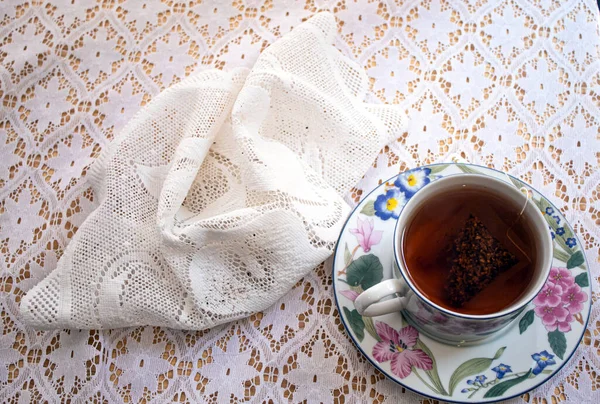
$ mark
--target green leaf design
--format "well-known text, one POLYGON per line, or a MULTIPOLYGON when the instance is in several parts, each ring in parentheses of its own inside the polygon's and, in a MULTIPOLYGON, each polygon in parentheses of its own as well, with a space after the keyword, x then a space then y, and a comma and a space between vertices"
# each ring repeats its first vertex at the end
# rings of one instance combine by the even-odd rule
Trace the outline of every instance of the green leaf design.
POLYGON ((455 389, 461 381, 467 377, 485 372, 490 366, 494 360, 500 358, 506 348, 507 347, 501 347, 496 353, 493 358, 475 358, 468 360, 460 365, 453 373, 450 378, 449 389, 450 396, 452 395, 455 389))
MULTIPOLYGON (((571 248, 569 248, 566 244, 565 240, 562 237, 556 236, 554 240, 562 249, 564 251, 565 251, 568 256, 570 256, 571 248)), ((566 260, 565 263, 569 260, 566 260)))
POLYGON ((581 250, 580 250, 578 251, 577 251, 568 259, 567 264, 567 268, 570 269, 577 267, 584 263, 585 261, 583 254, 581 250))
POLYGON ((375 202, 371 200, 371 201, 366 202, 360 212, 361 213, 368 216, 374 216, 375 212, 374 203, 375 202))
POLYGON ((561 248, 569 254, 571 253, 572 249, 566 245, 565 238, 556 236, 555 240, 561 248))
POLYGON ((352 255, 349 250, 347 242, 345 245, 344 258, 344 262, 346 267, 349 266, 352 260, 352 255))
POLYGON ((365 335, 364 332, 365 325, 363 321, 362 316, 355 310, 350 311, 347 307, 342 307, 347 320, 351 327, 358 340, 361 342, 363 341, 365 335))
POLYGON ((562 262, 567 263, 570 257, 568 254, 557 248, 554 248, 553 253, 554 258, 562 262))
POLYGON ((529 378, 531 372, 531 368, 527 373, 522 376, 509 380, 497 384, 490 389, 486 393, 483 397, 485 398, 498 397, 502 396, 508 389, 516 385, 529 378))
POLYGON ((538 208, 543 212, 544 211, 542 199, 536 200, 537 199, 533 199, 533 201, 538 208))
MULTIPOLYGON (((552 216, 545 213, 545 208, 543 204, 541 209, 543 216, 546 220, 546 221, 555 233, 556 231, 556 229, 561 226, 558 226, 555 220, 552 216)), ((560 236, 557 235, 555 240, 560 240, 560 236)))
POLYGON ((361 257, 351 262, 347 269, 347 283, 352 286, 356 286, 360 285, 364 290, 366 290, 382 281, 383 275, 383 267, 376 255, 368 254, 361 257))
POLYGON ((564 359, 564 355, 566 350, 566 338, 563 332, 559 331, 560 330, 556 330, 548 333, 548 339, 550 346, 552 350, 561 360, 564 359))
POLYGON ((545 198, 541 197, 540 199, 536 201, 536 203, 540 209, 541 210, 546 214, 546 208, 548 207, 552 207, 551 205, 545 198))
POLYGON ((503 348, 499 348, 493 358, 495 360, 499 359, 502 355, 506 348, 507 347, 501 347, 503 348))
POLYGON ((534 310, 529 310, 521 319, 519 322, 519 326, 520 334, 523 334, 532 323, 533 323, 534 319, 534 310))
POLYGON ((362 319, 365 325, 365 329, 375 340, 379 342, 381 341, 381 337, 377 334, 373 321, 371 317, 363 317, 362 319))
POLYGON ((438 164, 429 167, 431 171, 430 170, 430 175, 434 175, 438 174, 446 169, 449 165, 450 164, 438 164))
POLYGON ((456 165, 459 169, 465 173, 474 174, 481 174, 481 172, 467 165, 460 163, 462 164, 456 164, 456 165))
POLYGON ((434 386, 438 391, 439 394, 444 395, 448 395, 442 383, 438 372, 437 363, 433 354, 431 350, 419 339, 417 342, 416 347, 422 350, 431 358, 432 362, 432 369, 425 371, 426 374, 434 386))
POLYGON ((538 200, 534 200, 535 203, 538 207, 542 213, 548 224, 551 226, 553 230, 556 230, 558 227, 562 227, 557 224, 555 219, 552 216, 557 214, 558 212, 554 208, 549 202, 549 201, 542 197, 538 200), (552 214, 547 214, 546 211, 547 208, 552 208, 555 212, 552 214))
POLYGON ((575 277, 575 283, 576 283, 581 287, 588 287, 589 285, 589 279, 587 273, 581 273, 575 277))
POLYGON ((359 286, 352 286, 349 288, 359 294, 361 294, 364 290, 359 286))
POLYGON ((566 240, 567 238, 571 238, 575 236, 574 235, 569 226, 565 224, 564 226, 563 226, 565 230, 565 233, 562 237, 566 240))
POLYGON ((515 187, 520 189, 520 188, 524 186, 529 190, 529 187, 526 187, 524 183, 510 175, 507 177, 509 177, 512 183, 515 187))
MULTIPOLYGON (((551 374, 555 372, 553 370, 545 369, 540 373, 545 374, 551 374)), ((535 378, 536 375, 532 374, 530 374, 529 377, 529 379, 535 378)))

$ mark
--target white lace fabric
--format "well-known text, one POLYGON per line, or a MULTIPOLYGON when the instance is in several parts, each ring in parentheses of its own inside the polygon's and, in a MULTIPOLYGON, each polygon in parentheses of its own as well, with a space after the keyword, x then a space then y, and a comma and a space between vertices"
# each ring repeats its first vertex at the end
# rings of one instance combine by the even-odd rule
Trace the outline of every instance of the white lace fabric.
MULTIPOLYGON (((311 216, 324 246, 309 245, 314 257, 292 257, 306 264, 331 247, 327 220, 335 227, 335 214, 319 216, 342 198, 352 206, 378 183, 410 167, 444 161, 456 153, 472 162, 504 170, 532 184, 558 207, 572 224, 587 254, 593 290, 598 291, 600 239, 599 229, 600 82, 598 10, 595 0, 546 1, 542 0, 346 1, 145 1, 84 2, 7 0, 0 3, 0 306, 0 402, 156 402, 357 403, 412 402, 424 400, 389 381, 363 359, 345 333, 332 297, 330 260, 301 276, 295 272, 285 282, 298 281, 274 304, 243 319, 201 331, 176 330, 201 321, 219 321, 216 316, 194 316, 197 297, 186 295, 182 309, 178 288, 191 289, 182 273, 174 271, 182 244, 177 235, 191 230, 214 237, 222 226, 211 227, 211 220, 239 212, 262 221, 275 212, 311 216), (167 154, 152 146, 130 161, 118 161, 118 156, 133 155, 140 143, 126 134, 136 133, 136 122, 123 129, 139 110, 160 106, 163 91, 177 83, 209 93, 219 81, 223 105, 212 107, 215 114, 229 101, 231 112, 244 88, 261 90, 246 94, 240 105, 255 101, 276 106, 290 82, 262 74, 251 83, 245 78, 266 48, 319 11, 331 11, 338 29, 326 36, 326 25, 311 31, 323 36, 322 49, 335 42, 329 56, 348 92, 338 98, 370 104, 351 104, 354 127, 386 119, 390 110, 406 112, 408 126, 378 151, 366 149, 375 143, 335 144, 356 155, 352 170, 338 170, 335 160, 322 161, 317 148, 323 134, 312 132, 322 111, 301 122, 289 122, 296 136, 269 137, 282 123, 270 121, 278 112, 249 116, 258 126, 242 128, 235 121, 211 122, 214 132, 191 134, 183 127, 167 154), (92 288, 101 276, 105 286, 122 281, 127 288, 151 270, 165 269, 172 278, 157 291, 157 284, 143 284, 145 300, 127 300, 131 323, 114 330, 65 330, 39 331, 24 322, 19 312, 25 296, 39 283, 75 269, 60 266, 81 241, 101 236, 85 233, 88 220, 112 206, 118 218, 125 199, 108 197, 122 174, 147 204, 160 198, 170 173, 177 171, 175 188, 188 188, 184 199, 155 207, 152 220, 165 217, 164 231, 153 226, 153 248, 121 256, 136 240, 135 226, 125 227, 125 217, 111 224, 106 237, 129 236, 95 263, 100 271, 69 289, 92 313, 76 322, 93 324, 101 317, 96 301, 101 295, 124 296, 122 288, 92 288), (226 182, 234 187, 263 171, 250 158, 238 167, 211 151, 229 145, 228 154, 262 147, 240 139, 256 139, 284 145, 299 164, 274 173, 314 173, 303 187, 322 190, 310 195, 330 203, 311 205, 286 181, 287 205, 275 208, 272 193, 252 194, 252 209, 242 209, 240 200, 218 205, 202 198, 226 182), (180 166, 169 165, 185 143, 183 137, 225 139, 203 156, 194 153, 180 166), (154 300, 166 296, 178 316, 146 311, 154 300), (163 257, 153 253, 170 240, 176 249, 163 257), (299 135, 316 136, 313 147, 301 147, 299 135), (141 326, 143 316, 170 327, 141 326), (115 136, 127 149, 113 149, 115 136), (102 164, 92 166, 102 153, 102 164)), ((599 384, 600 311, 594 291, 591 319, 579 349, 554 379, 513 402, 598 402, 599 384)), ((32 321, 65 325, 71 302, 32 321)), ((120 303, 101 312, 121 322, 124 312, 120 303)), ((262 71, 285 71, 270 55, 262 71)), ((159 110, 150 119, 168 126, 169 113, 159 110)), ((239 263, 235 255, 210 256, 210 261, 239 263)), ((308 95, 332 90, 326 85, 306 89, 308 95)), ((315 101, 300 97, 292 111, 315 101)), ((386 136, 395 132, 392 125, 374 131, 386 136)), ((139 204, 129 214, 152 211, 139 204)), ((268 189, 269 181, 256 181, 255 188, 268 189)), ((299 234, 307 234, 304 224, 296 227, 299 234)), ((204 149, 195 143, 185 150, 204 149)), ((186 95, 189 105, 199 98, 186 95)), ((241 222, 248 232, 253 223, 241 222)))
POLYGON ((138 113, 91 169, 90 179, 101 204, 84 222, 59 261, 55 270, 25 295, 20 307, 24 323, 39 328, 106 329, 142 325, 201 330, 248 316, 271 306, 304 276, 331 254, 349 210, 342 196, 358 181, 382 146, 402 132, 402 112, 397 110, 375 116, 369 110, 384 108, 362 104, 367 82, 365 72, 331 46, 337 26, 331 14, 318 14, 264 51, 250 71, 235 68, 230 74, 213 69, 193 76, 165 91, 138 113))

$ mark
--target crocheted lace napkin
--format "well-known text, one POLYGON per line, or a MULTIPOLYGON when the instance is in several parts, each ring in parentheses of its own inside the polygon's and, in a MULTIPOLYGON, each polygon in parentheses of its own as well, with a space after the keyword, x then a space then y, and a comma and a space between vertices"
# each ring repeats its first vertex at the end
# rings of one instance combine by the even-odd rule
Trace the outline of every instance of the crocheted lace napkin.
POLYGON ((214 70, 202 72, 165 91, 135 117, 98 159, 89 175, 99 205, 78 230, 54 271, 25 295, 20 308, 24 322, 37 328, 113 328, 140 325, 158 325, 181 329, 203 329, 250 315, 273 304, 307 273, 330 255, 349 210, 343 197, 368 169, 381 146, 397 136, 403 124, 402 113, 394 108, 364 104, 368 83, 361 68, 342 56, 331 44, 337 31, 333 16, 320 13, 265 50, 251 70, 241 69, 225 72, 214 70))

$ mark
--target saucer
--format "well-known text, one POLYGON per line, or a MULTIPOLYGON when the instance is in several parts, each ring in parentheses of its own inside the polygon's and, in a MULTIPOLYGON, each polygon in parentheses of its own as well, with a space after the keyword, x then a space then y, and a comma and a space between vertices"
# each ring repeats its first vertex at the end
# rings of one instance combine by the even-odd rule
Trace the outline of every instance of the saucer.
POLYGON ((437 400, 466 403, 477 402, 491 402, 513 398, 539 386, 554 376, 568 361, 577 348, 586 328, 591 307, 591 290, 587 265, 581 244, 561 213, 544 197, 526 183, 493 169, 476 165, 447 163, 430 165, 407 171, 383 183, 368 194, 350 215, 340 235, 334 257, 333 272, 335 300, 344 326, 359 350, 376 368, 392 380, 412 391, 437 400), (532 200, 543 213, 553 237, 554 247, 551 275, 543 290, 523 311, 515 321, 502 330, 486 339, 469 346, 456 346, 444 344, 425 335, 406 322, 400 312, 372 318, 360 316, 354 306, 354 301, 360 292, 392 276, 394 259, 393 246, 394 227, 401 210, 408 199, 422 187, 440 178, 459 173, 472 173, 493 176, 519 188, 524 187, 531 192, 532 200), (550 288, 560 299, 547 299, 541 294, 550 288), (426 355, 432 360, 423 360, 426 355))

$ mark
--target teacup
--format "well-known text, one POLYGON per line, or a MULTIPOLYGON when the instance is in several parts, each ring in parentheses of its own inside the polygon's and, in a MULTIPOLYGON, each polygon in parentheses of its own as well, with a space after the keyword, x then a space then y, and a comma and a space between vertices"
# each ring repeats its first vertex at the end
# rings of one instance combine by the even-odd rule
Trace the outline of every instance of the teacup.
POLYGON ((385 280, 361 293, 354 302, 357 310, 363 316, 373 317, 401 311, 407 321, 431 337, 445 343, 460 344, 470 343, 488 337, 505 327, 518 317, 531 300, 539 293, 548 277, 552 263, 553 243, 548 226, 541 212, 532 201, 527 201, 525 195, 513 185, 499 179, 479 174, 457 174, 434 181, 417 192, 405 205, 396 224, 394 238, 394 279, 385 280), (524 206, 521 219, 525 220, 533 235, 532 239, 534 243, 533 272, 532 278, 525 290, 515 301, 500 311, 484 315, 466 314, 443 307, 430 300, 414 285, 402 254, 406 228, 425 201, 450 192, 460 192, 466 188, 487 192, 515 206, 524 206))

